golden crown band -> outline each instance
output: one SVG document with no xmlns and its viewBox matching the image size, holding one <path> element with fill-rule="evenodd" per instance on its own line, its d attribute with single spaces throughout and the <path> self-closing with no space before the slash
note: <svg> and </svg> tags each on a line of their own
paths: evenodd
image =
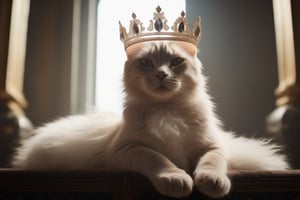
<svg viewBox="0 0 300 200">
<path fill-rule="evenodd" d="M 162 13 L 159 5 L 153 15 L 153 20 L 151 20 L 146 32 L 142 22 L 137 18 L 135 13 L 132 14 L 132 20 L 130 20 L 129 31 L 128 33 L 126 29 L 119 21 L 120 29 L 120 38 L 124 45 L 125 49 L 134 44 L 142 42 L 151 41 L 167 40 L 170 41 L 182 41 L 191 43 L 197 46 L 201 38 L 201 33 L 200 16 L 196 21 L 191 31 L 187 19 L 184 12 L 181 12 L 181 16 L 176 19 L 172 27 L 171 26 L 171 31 L 167 24 L 167 20 L 164 15 L 164 11 Z"/>
</svg>

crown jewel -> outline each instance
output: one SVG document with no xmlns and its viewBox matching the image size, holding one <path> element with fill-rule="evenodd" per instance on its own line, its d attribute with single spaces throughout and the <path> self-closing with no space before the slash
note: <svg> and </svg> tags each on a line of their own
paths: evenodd
<svg viewBox="0 0 300 200">
<path fill-rule="evenodd" d="M 169 40 L 182 41 L 189 42 L 197 46 L 201 38 L 201 33 L 200 16 L 196 21 L 192 29 L 190 29 L 186 15 L 184 11 L 181 12 L 180 17 L 178 17 L 170 28 L 167 23 L 169 23 L 165 16 L 164 12 L 162 12 L 161 8 L 162 7 L 158 6 L 153 14 L 153 19 L 151 19 L 149 25 L 146 30 L 141 21 L 137 17 L 135 13 L 132 13 L 132 19 L 130 20 L 129 31 L 127 32 L 126 28 L 119 21 L 120 29 L 120 38 L 124 45 L 125 49 L 130 46 L 137 43 L 146 41 Z"/>
</svg>

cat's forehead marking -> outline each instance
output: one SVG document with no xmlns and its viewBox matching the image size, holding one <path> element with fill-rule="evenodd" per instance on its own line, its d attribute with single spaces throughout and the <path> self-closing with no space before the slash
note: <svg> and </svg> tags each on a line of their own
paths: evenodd
<svg viewBox="0 0 300 200">
<path fill-rule="evenodd" d="M 174 54 L 175 53 L 174 49 L 172 49 L 170 45 L 166 43 L 157 42 L 157 43 L 152 44 L 150 47 L 149 51 L 145 53 L 148 53 L 149 55 L 156 56 L 170 56 Z"/>
</svg>

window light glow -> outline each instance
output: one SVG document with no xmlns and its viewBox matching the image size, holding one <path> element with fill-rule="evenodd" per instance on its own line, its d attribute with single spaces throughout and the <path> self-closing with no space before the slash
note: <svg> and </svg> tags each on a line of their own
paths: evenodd
<svg viewBox="0 0 300 200">
<path fill-rule="evenodd" d="M 126 55 L 124 51 L 123 44 L 119 38 L 119 27 L 118 20 L 126 27 L 128 27 L 132 12 L 135 12 L 138 18 L 143 22 L 145 27 L 147 27 L 149 21 L 152 17 L 156 7 L 160 5 L 168 20 L 168 26 L 172 25 L 172 22 L 178 17 L 182 10 L 185 10 L 185 0 L 160 0 L 113 0 L 101 0 L 98 5 L 98 28 L 97 32 L 98 36 L 97 47 L 96 86 L 95 97 L 96 107 L 101 110 L 105 110 L 120 113 L 122 112 L 123 93 L 122 84 L 123 63 L 126 59 Z"/>
</svg>

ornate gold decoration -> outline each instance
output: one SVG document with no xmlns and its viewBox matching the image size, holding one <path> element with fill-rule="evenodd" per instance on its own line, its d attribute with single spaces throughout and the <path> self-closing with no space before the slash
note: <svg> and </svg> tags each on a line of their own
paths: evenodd
<svg viewBox="0 0 300 200">
<path fill-rule="evenodd" d="M 159 5 L 153 15 L 153 19 L 151 19 L 149 25 L 146 30 L 141 21 L 137 17 L 135 13 L 132 13 L 132 20 L 130 20 L 129 31 L 127 32 L 126 28 L 119 21 L 120 29 L 120 38 L 124 45 L 125 49 L 130 46 L 134 44 L 147 41 L 168 40 L 183 41 L 191 43 L 197 46 L 201 38 L 201 33 L 200 16 L 196 21 L 192 29 L 190 29 L 189 24 L 184 11 L 182 11 L 180 17 L 178 17 L 170 28 L 168 24 L 167 25 L 168 21 L 161 9 Z"/>
</svg>

